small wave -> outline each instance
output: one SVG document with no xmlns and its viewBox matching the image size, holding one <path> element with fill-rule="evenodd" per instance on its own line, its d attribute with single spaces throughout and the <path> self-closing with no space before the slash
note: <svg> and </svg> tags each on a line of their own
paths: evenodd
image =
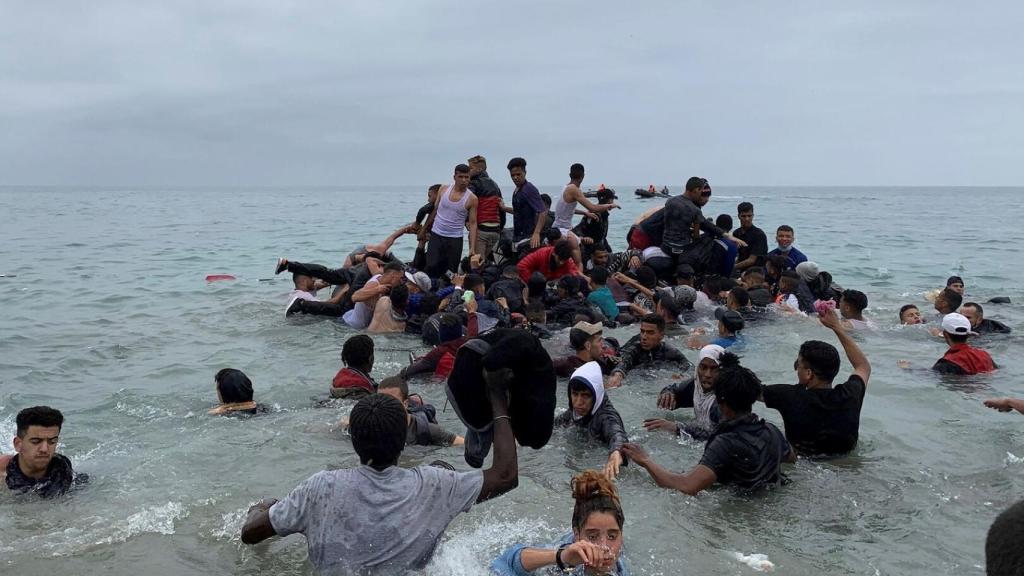
<svg viewBox="0 0 1024 576">
<path fill-rule="evenodd" d="M 1004 464 L 1008 466 L 1011 465 L 1016 465 L 1024 463 L 1024 457 L 1019 457 L 1007 451 L 1007 456 L 1005 460 L 1004 459 Z"/>
<path fill-rule="evenodd" d="M 736 560 L 759 572 L 769 572 L 774 571 L 775 565 L 769 560 L 767 555 L 756 553 L 748 555 L 738 552 L 733 552 L 729 554 Z"/>
</svg>

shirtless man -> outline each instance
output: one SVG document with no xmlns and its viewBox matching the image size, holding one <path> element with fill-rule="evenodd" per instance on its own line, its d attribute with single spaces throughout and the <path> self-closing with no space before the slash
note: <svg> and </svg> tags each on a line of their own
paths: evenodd
<svg viewBox="0 0 1024 576">
<path fill-rule="evenodd" d="M 346 269 L 363 262 L 367 253 L 374 253 L 382 255 L 385 260 L 389 260 L 389 250 L 397 239 L 403 235 L 415 232 L 418 227 L 414 224 L 408 224 L 396 230 L 383 241 L 376 244 L 366 244 L 357 248 L 347 255 L 342 268 Z"/>
<path fill-rule="evenodd" d="M 571 231 L 573 215 L 577 213 L 592 217 L 598 213 L 621 207 L 617 203 L 601 204 L 595 204 L 586 198 L 580 187 L 585 174 L 583 164 L 575 163 L 570 168 L 570 182 L 565 187 L 555 204 L 555 220 L 553 226 L 559 229 L 563 238 L 568 239 L 573 248 L 573 258 L 576 262 L 577 268 L 582 269 L 582 260 L 578 237 Z M 586 211 L 576 211 L 577 204 L 582 204 Z"/>
<path fill-rule="evenodd" d="M 429 240 L 427 249 L 426 272 L 433 278 L 441 277 L 446 270 L 457 274 L 463 251 L 463 232 L 467 227 L 469 231 L 469 255 L 473 256 L 477 241 L 477 216 L 478 198 L 468 189 L 470 181 L 470 167 L 464 164 L 458 164 L 454 171 L 454 183 L 439 191 L 434 208 L 419 234 L 419 240 Z"/>
</svg>

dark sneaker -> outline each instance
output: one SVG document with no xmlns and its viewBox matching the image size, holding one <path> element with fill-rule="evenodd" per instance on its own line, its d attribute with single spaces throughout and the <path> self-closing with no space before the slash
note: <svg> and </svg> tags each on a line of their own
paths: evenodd
<svg viewBox="0 0 1024 576">
<path fill-rule="evenodd" d="M 279 258 L 277 264 L 275 271 L 275 275 L 279 274 L 287 269 L 287 264 L 288 264 L 287 260 L 283 258 Z"/>
</svg>

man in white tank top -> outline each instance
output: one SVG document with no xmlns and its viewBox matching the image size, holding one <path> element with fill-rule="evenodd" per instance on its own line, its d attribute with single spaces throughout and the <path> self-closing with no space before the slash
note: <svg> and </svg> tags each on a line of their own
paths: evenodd
<svg viewBox="0 0 1024 576">
<path fill-rule="evenodd" d="M 573 258 L 576 262 L 578 268 L 582 269 L 581 251 L 579 245 L 580 240 L 572 231 L 572 223 L 573 215 L 577 213 L 591 217 L 598 213 L 621 207 L 617 203 L 605 204 L 595 204 L 586 198 L 580 187 L 585 174 L 583 164 L 575 163 L 570 168 L 570 182 L 565 187 L 555 204 L 555 219 L 552 226 L 559 229 L 563 238 L 567 239 L 573 247 Z M 582 204 L 586 210 L 576 210 L 577 204 Z"/>
<path fill-rule="evenodd" d="M 469 228 L 469 256 L 473 255 L 477 239 L 477 198 L 468 188 L 470 180 L 470 168 L 464 164 L 460 164 L 455 167 L 453 184 L 441 189 L 437 195 L 435 206 L 420 233 L 420 240 L 428 240 L 426 259 L 426 273 L 433 278 L 441 277 L 447 270 L 457 274 L 462 257 L 464 230 Z"/>
</svg>

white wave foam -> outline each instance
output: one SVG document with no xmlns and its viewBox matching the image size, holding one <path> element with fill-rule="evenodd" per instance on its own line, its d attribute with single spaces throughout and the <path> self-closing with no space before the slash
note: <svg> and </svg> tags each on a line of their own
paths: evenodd
<svg viewBox="0 0 1024 576">
<path fill-rule="evenodd" d="M 1003 463 L 1006 465 L 1013 465 L 1020 464 L 1024 463 L 1024 457 L 1019 457 L 1007 451 L 1007 456 Z"/>
<path fill-rule="evenodd" d="M 755 553 L 748 555 L 738 552 L 732 552 L 730 555 L 735 559 L 740 562 L 759 572 L 769 572 L 774 571 L 775 565 L 769 560 L 767 555 L 763 554 Z"/>
<path fill-rule="evenodd" d="M 485 520 L 468 533 L 460 533 L 449 538 L 440 544 L 432 560 L 423 573 L 428 574 L 444 574 L 454 576 L 475 576 L 488 573 L 490 562 L 504 549 L 518 543 L 545 545 L 557 538 L 557 532 L 552 530 L 542 521 L 524 519 L 510 522 L 490 522 Z"/>
</svg>

